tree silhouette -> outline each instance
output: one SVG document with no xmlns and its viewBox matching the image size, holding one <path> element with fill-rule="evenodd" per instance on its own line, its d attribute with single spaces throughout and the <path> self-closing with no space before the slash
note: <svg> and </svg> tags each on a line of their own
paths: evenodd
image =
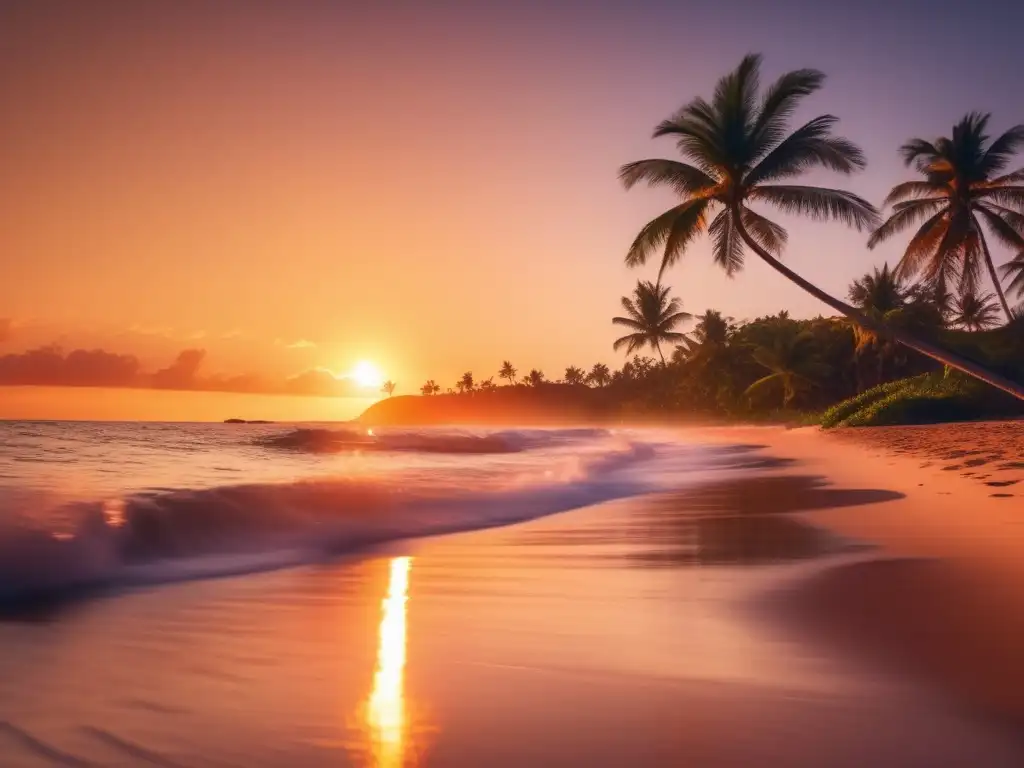
<svg viewBox="0 0 1024 768">
<path fill-rule="evenodd" d="M 470 392 L 474 389 L 474 379 L 472 373 L 467 371 L 462 376 L 459 380 L 456 385 L 459 391 L 463 393 Z"/>
<path fill-rule="evenodd" d="M 586 372 L 582 369 L 574 366 L 570 366 L 565 369 L 564 380 L 566 384 L 575 385 L 583 385 L 586 379 Z"/>
<path fill-rule="evenodd" d="M 893 213 L 872 235 L 867 244 L 871 247 L 910 227 L 917 227 L 897 268 L 900 275 L 906 277 L 923 274 L 926 280 L 958 279 L 960 294 L 977 293 L 983 266 L 987 271 L 1007 318 L 1012 318 L 984 233 L 983 221 L 996 239 L 1017 253 L 1024 251 L 1024 215 L 1020 211 L 1024 203 L 1024 168 L 1004 173 L 1013 156 L 1024 144 L 1024 125 L 1014 126 L 990 143 L 985 131 L 991 115 L 971 112 L 953 126 L 951 137 L 942 137 L 933 142 L 913 138 L 899 149 L 907 166 L 913 165 L 925 178 L 898 184 L 890 192 L 884 204 L 893 206 Z"/>
<path fill-rule="evenodd" d="M 397 387 L 396 383 L 390 380 L 386 380 L 383 384 L 381 388 L 381 392 L 386 393 L 390 397 L 392 396 Z"/>
<path fill-rule="evenodd" d="M 608 385 L 611 380 L 611 374 L 607 365 L 602 363 L 596 363 L 591 369 L 587 375 L 587 381 L 592 384 L 598 387 L 603 387 Z"/>
<path fill-rule="evenodd" d="M 420 389 L 422 395 L 428 396 L 437 394 L 441 391 L 441 387 L 432 379 L 426 382 Z"/>
<path fill-rule="evenodd" d="M 533 387 L 537 387 L 545 382 L 545 377 L 542 371 L 538 369 L 531 369 L 524 382 Z"/>
<path fill-rule="evenodd" d="M 959 297 L 955 304 L 953 316 L 953 323 L 968 331 L 979 331 L 991 328 L 998 325 L 999 306 L 991 294 L 979 295 L 975 293 L 965 293 Z"/>
<path fill-rule="evenodd" d="M 499 371 L 499 377 L 508 380 L 509 385 L 514 385 L 517 373 L 517 369 L 512 365 L 510 361 L 504 360 Z"/>
<path fill-rule="evenodd" d="M 646 281 L 638 281 L 632 297 L 622 297 L 621 302 L 627 316 L 617 316 L 612 319 L 613 324 L 623 326 L 633 332 L 615 340 L 613 344 L 614 351 L 625 346 L 627 355 L 648 345 L 658 353 L 664 364 L 664 356 L 661 349 L 661 342 L 677 342 L 685 338 L 683 334 L 674 330 L 681 323 L 691 318 L 691 314 L 681 311 L 681 301 L 677 298 L 669 298 L 670 288 Z"/>
</svg>

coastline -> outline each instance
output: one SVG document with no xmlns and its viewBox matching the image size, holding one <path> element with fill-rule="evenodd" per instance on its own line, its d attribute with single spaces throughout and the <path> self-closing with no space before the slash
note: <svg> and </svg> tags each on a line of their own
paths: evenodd
<svg viewBox="0 0 1024 768">
<path fill-rule="evenodd" d="M 1020 715 L 1016 595 L 1020 537 L 1013 538 L 1012 508 L 976 481 L 881 449 L 865 450 L 859 437 L 764 426 L 686 430 L 705 441 L 762 446 L 751 473 L 723 473 L 706 483 L 654 496 L 612 501 L 506 527 L 396 542 L 340 561 L 236 578 L 176 584 L 81 603 L 48 622 L 0 622 L 0 748 L 15 767 L 44 763 L 286 766 L 367 765 L 672 765 L 899 766 L 1020 765 L 1024 746 L 1002 726 Z"/>
</svg>

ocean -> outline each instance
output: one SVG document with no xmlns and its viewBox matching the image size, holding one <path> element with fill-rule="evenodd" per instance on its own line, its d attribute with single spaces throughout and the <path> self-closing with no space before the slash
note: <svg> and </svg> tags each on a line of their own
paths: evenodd
<svg viewBox="0 0 1024 768">
<path fill-rule="evenodd" d="M 325 560 L 385 541 L 508 524 L 605 501 L 675 488 L 737 466 L 744 446 L 701 445 L 682 441 L 666 432 L 599 429 L 460 429 L 378 430 L 338 424 L 204 424 L 57 422 L 0 422 L 0 604 L 15 606 L 160 583 L 253 572 Z"/>
</svg>

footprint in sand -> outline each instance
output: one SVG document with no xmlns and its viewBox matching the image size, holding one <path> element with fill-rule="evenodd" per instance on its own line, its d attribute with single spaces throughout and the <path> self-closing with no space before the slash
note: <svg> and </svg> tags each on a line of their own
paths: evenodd
<svg viewBox="0 0 1024 768">
<path fill-rule="evenodd" d="M 1010 486 L 1016 484 L 1021 481 L 1017 480 L 1010 480 L 1006 481 L 989 481 L 985 484 L 992 487 L 1003 487 Z"/>
<path fill-rule="evenodd" d="M 1024 469 L 1024 462 L 1009 462 L 998 465 L 998 470 L 1005 470 Z"/>
<path fill-rule="evenodd" d="M 989 495 L 990 497 L 997 498 L 1012 498 L 1015 494 L 1007 493 L 994 493 Z"/>
</svg>

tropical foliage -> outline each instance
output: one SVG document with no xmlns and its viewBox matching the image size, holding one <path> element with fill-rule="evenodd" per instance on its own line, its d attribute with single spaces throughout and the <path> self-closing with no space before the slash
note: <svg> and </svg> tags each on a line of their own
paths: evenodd
<svg viewBox="0 0 1024 768">
<path fill-rule="evenodd" d="M 647 281 L 639 281 L 631 297 L 622 297 L 621 303 L 626 315 L 613 317 L 612 323 L 632 331 L 614 341 L 613 347 L 616 351 L 624 347 L 627 355 L 648 346 L 657 353 L 664 363 L 664 355 L 661 348 L 662 343 L 677 343 L 683 340 L 683 334 L 674 330 L 683 322 L 690 319 L 691 315 L 683 311 L 680 298 L 670 298 L 670 288 Z"/>
<path fill-rule="evenodd" d="M 1012 317 L 985 235 L 986 230 L 1015 254 L 1024 250 L 1024 168 L 1006 171 L 1014 155 L 1024 144 L 1024 125 L 1014 126 L 991 142 L 986 132 L 990 114 L 970 113 L 954 125 L 951 136 L 929 141 L 918 138 L 910 140 L 899 149 L 907 167 L 913 166 L 924 178 L 897 184 L 889 193 L 884 205 L 892 206 L 892 214 L 872 235 L 868 242 L 869 248 L 907 229 L 916 228 L 897 267 L 901 276 L 909 278 L 919 275 L 930 281 L 956 281 L 960 295 L 977 294 L 983 269 L 987 272 L 1007 319 Z"/>
<path fill-rule="evenodd" d="M 1024 217 L 1024 186 L 1016 187 L 1016 172 L 995 178 L 1024 137 L 1024 130 L 1011 129 L 982 154 L 982 159 L 972 165 L 954 156 L 960 148 L 971 147 L 971 139 L 958 135 L 948 143 L 911 142 L 903 148 L 905 158 L 928 176 L 925 183 L 934 193 L 912 194 L 904 184 L 889 197 L 901 206 L 881 228 L 879 214 L 870 202 L 846 190 L 791 183 L 809 171 L 821 169 L 848 175 L 865 167 L 866 159 L 856 144 L 833 133 L 838 118 L 821 114 L 791 131 L 788 122 L 802 101 L 823 86 L 825 74 L 809 68 L 786 73 L 761 92 L 759 55 L 747 55 L 735 70 L 719 80 L 711 100 L 696 97 L 654 129 L 654 137 L 673 137 L 684 160 L 646 159 L 623 165 L 618 176 L 627 189 L 641 183 L 670 188 L 679 198 L 679 203 L 644 225 L 624 256 L 628 266 L 643 266 L 655 252 L 661 252 L 659 277 L 705 232 L 711 237 L 713 259 L 730 276 L 742 270 L 748 249 L 779 273 L 839 313 L 873 333 L 880 334 L 1024 399 L 1024 386 L 898 326 L 889 325 L 826 293 L 779 261 L 787 241 L 787 231 L 752 207 L 768 204 L 783 212 L 824 220 L 836 220 L 860 230 L 873 230 L 875 242 L 897 228 L 893 220 L 913 219 L 903 206 L 917 210 L 929 205 L 935 223 L 942 221 L 936 210 L 949 198 L 937 192 L 967 181 L 989 184 L 981 216 L 1009 242 Z M 984 242 L 972 224 L 951 220 L 946 232 L 964 252 Z M 962 260 L 957 276 L 969 287 L 972 262 Z M 950 277 L 946 270 L 930 273 L 934 279 Z M 962 167 L 972 169 L 968 178 L 957 175 Z M 984 139 L 982 121 L 975 138 Z"/>
</svg>

